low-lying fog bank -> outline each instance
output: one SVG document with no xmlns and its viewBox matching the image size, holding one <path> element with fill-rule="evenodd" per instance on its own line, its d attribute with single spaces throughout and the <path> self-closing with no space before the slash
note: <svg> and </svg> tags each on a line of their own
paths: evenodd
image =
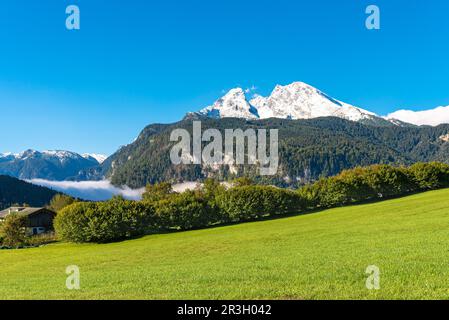
<svg viewBox="0 0 449 320">
<path fill-rule="evenodd" d="M 129 200 L 140 200 L 145 189 L 146 188 L 136 189 L 132 189 L 126 186 L 119 188 L 111 184 L 109 180 L 95 181 L 83 181 L 79 182 L 73 181 L 52 181 L 40 179 L 27 180 L 33 184 L 49 188 L 70 195 L 70 196 L 86 200 L 95 201 L 102 201 L 107 200 L 116 195 L 120 195 Z M 182 192 L 189 189 L 193 189 L 197 186 L 197 182 L 185 182 L 179 184 L 173 185 L 173 190 L 177 192 Z"/>
</svg>

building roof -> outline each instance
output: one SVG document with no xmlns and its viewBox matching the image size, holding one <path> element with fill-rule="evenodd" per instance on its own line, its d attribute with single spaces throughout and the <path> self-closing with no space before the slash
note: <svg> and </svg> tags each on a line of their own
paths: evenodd
<svg viewBox="0 0 449 320">
<path fill-rule="evenodd" d="M 5 217 L 12 213 L 15 213 L 28 216 L 35 213 L 45 209 L 46 211 L 46 208 L 40 207 L 42 208 L 23 207 L 11 207 L 0 212 L 0 219 Z"/>
</svg>

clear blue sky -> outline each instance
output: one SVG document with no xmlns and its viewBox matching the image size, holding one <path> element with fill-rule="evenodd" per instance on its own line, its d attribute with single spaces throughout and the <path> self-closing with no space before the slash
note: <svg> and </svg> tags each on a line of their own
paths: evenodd
<svg viewBox="0 0 449 320">
<path fill-rule="evenodd" d="M 171 122 L 181 119 L 186 112 L 199 109 L 213 102 L 225 90 L 237 86 L 247 87 L 256 86 L 259 94 L 268 94 L 276 84 L 287 84 L 294 81 L 304 81 L 343 101 L 383 114 L 400 108 L 421 109 L 449 104 L 449 0 L 420 1 L 414 0 L 307 0 L 221 0 L 157 1 L 131 0 L 126 1 L 80 0 L 37 1 L 21 0 L 1 0 L 0 5 L 0 108 L 1 112 L 0 151 L 18 152 L 28 148 L 41 149 L 65 149 L 81 152 L 113 153 L 119 146 L 131 142 L 145 125 L 156 122 Z M 70 4 L 79 5 L 81 12 L 81 31 L 65 30 L 65 7 Z M 371 3 L 381 8 L 381 31 L 370 31 L 365 28 L 365 8 Z"/>
</svg>

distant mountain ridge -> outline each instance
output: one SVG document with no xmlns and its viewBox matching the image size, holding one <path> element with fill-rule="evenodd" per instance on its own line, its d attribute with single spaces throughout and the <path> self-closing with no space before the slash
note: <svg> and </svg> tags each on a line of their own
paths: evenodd
<svg viewBox="0 0 449 320">
<path fill-rule="evenodd" d="M 81 155 L 74 152 L 59 150 L 49 150 L 40 152 L 35 150 L 30 149 L 18 154 L 6 153 L 8 154 L 0 154 L 0 175 L 7 175 L 25 180 L 37 179 L 56 180 L 65 180 L 71 177 L 78 175 L 80 171 L 100 165 L 105 160 L 104 156 L 94 154 L 94 155 L 87 154 Z"/>
<path fill-rule="evenodd" d="M 301 119 L 312 119 L 322 117 L 337 117 L 347 120 L 377 125 L 411 125 L 392 118 L 387 119 L 379 116 L 372 112 L 366 110 L 340 101 L 331 97 L 319 90 L 303 82 L 295 82 L 285 86 L 277 85 L 269 97 L 256 96 L 249 100 L 247 99 L 245 91 L 241 88 L 235 88 L 231 90 L 212 105 L 205 108 L 195 113 L 215 119 L 226 118 L 241 118 L 249 120 L 264 119 L 272 118 L 298 120 Z"/>
</svg>

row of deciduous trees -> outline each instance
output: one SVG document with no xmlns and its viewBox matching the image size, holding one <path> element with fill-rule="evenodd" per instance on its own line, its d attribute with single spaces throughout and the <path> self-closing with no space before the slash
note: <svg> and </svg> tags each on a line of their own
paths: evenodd
<svg viewBox="0 0 449 320">
<path fill-rule="evenodd" d="M 227 189 L 215 180 L 206 180 L 202 188 L 182 193 L 173 193 L 169 183 L 148 186 L 142 201 L 128 201 L 121 198 L 115 198 L 107 202 L 89 203 L 77 202 L 61 210 L 55 220 L 55 228 L 60 238 L 67 241 L 80 242 L 108 242 L 151 233 L 163 232 L 169 230 L 186 230 L 206 227 L 222 223 L 248 221 L 273 216 L 306 212 L 313 209 L 333 207 L 366 201 L 399 196 L 420 191 L 449 187 L 449 165 L 438 163 L 419 163 L 409 167 L 394 167 L 386 165 L 378 165 L 344 171 L 337 176 L 321 179 L 315 183 L 295 191 L 268 186 L 254 185 L 247 179 L 240 179 L 234 183 L 233 187 Z"/>
</svg>

